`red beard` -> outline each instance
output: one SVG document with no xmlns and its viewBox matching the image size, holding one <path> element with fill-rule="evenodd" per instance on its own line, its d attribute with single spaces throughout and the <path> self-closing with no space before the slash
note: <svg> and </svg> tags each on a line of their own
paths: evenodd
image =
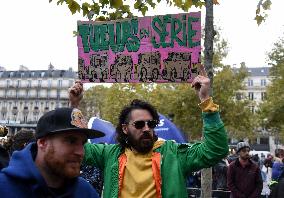
<svg viewBox="0 0 284 198">
<path fill-rule="evenodd" d="M 80 168 L 82 160 L 80 157 L 70 156 L 67 155 L 63 156 L 58 156 L 52 144 L 51 146 L 44 157 L 44 160 L 48 168 L 50 173 L 54 175 L 68 179 L 77 177 L 80 173 Z"/>
</svg>

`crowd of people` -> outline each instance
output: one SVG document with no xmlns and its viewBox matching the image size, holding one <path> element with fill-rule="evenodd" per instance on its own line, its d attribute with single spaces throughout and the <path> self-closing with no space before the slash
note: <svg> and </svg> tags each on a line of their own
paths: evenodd
<svg viewBox="0 0 284 198">
<path fill-rule="evenodd" d="M 107 197 L 143 198 L 148 197 L 174 197 L 183 198 L 188 197 L 187 187 L 193 186 L 200 187 L 200 169 L 209 167 L 213 167 L 213 189 L 231 190 L 231 196 L 235 198 L 242 197 L 259 197 L 262 189 L 262 182 L 267 176 L 261 173 L 261 165 L 272 168 L 272 174 L 275 181 L 276 194 L 280 193 L 281 189 L 282 167 L 284 152 L 276 153 L 279 158 L 264 159 L 262 163 L 257 164 L 249 155 L 250 147 L 247 142 L 240 142 L 237 146 L 236 152 L 227 157 L 229 149 L 227 142 L 227 134 L 219 114 L 219 107 L 209 95 L 210 89 L 210 81 L 206 76 L 198 75 L 191 84 L 200 100 L 199 106 L 202 112 L 203 124 L 203 141 L 192 144 L 179 144 L 169 140 L 159 140 L 154 130 L 159 122 L 158 112 L 152 105 L 145 101 L 135 99 L 122 109 L 119 115 L 116 130 L 118 144 L 94 144 L 88 143 L 87 139 L 102 137 L 103 133 L 95 130 L 89 129 L 79 106 L 83 93 L 82 83 L 78 82 L 69 90 L 71 108 L 58 108 L 45 114 L 39 119 L 35 133 L 27 130 L 20 131 L 13 137 L 7 138 L 1 147 L 0 195 L 6 197 Z M 3 129 L 3 133 L 8 132 Z M 2 155 L 2 150 L 6 152 Z"/>
</svg>

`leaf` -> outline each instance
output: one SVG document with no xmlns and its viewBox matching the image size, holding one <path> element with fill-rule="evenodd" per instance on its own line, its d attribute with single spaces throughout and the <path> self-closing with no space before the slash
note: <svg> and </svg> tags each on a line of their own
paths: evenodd
<svg viewBox="0 0 284 198">
<path fill-rule="evenodd" d="M 135 2 L 134 7 L 135 9 L 139 9 L 142 4 L 141 1 L 140 2 L 139 0 Z"/>
<path fill-rule="evenodd" d="M 80 7 L 80 6 L 76 1 L 72 0 L 69 0 L 65 2 L 68 4 L 68 7 L 72 14 L 74 14 L 78 11 L 79 13 L 81 8 Z"/>
<path fill-rule="evenodd" d="M 173 0 L 173 1 L 177 7 L 182 7 L 183 3 L 183 1 L 181 0 Z"/>
<path fill-rule="evenodd" d="M 266 10 L 270 10 L 271 6 L 271 4 L 272 4 L 270 0 L 266 0 L 262 5 L 263 9 Z"/>
<path fill-rule="evenodd" d="M 73 31 L 73 37 L 77 37 L 79 34 L 79 32 L 77 31 Z"/>
<path fill-rule="evenodd" d="M 218 0 L 213 0 L 213 4 L 215 5 L 219 5 L 219 4 Z"/>
<path fill-rule="evenodd" d="M 148 4 L 154 9 L 156 5 L 153 1 L 154 0 L 146 0 L 147 5 Z"/>
<path fill-rule="evenodd" d="M 192 0 L 186 0 L 186 2 L 184 4 L 184 9 L 182 10 L 188 11 L 188 10 L 193 4 Z"/>
<path fill-rule="evenodd" d="M 147 11 L 148 11 L 148 7 L 144 5 L 141 9 L 141 11 L 143 15 L 144 17 Z"/>
<path fill-rule="evenodd" d="M 260 12 L 260 8 L 257 8 L 256 10 L 256 14 L 257 16 Z"/>
<path fill-rule="evenodd" d="M 110 0 L 110 7 L 116 8 L 116 9 L 121 7 L 123 4 L 122 0 Z"/>
<path fill-rule="evenodd" d="M 91 10 L 94 11 L 95 14 L 99 15 L 100 14 L 100 10 L 101 8 L 98 3 L 94 3 L 91 7 Z M 107 14 L 107 11 L 106 12 Z"/>
<path fill-rule="evenodd" d="M 258 15 L 253 19 L 256 20 L 258 25 L 259 25 L 265 20 L 263 16 L 262 15 Z"/>
<path fill-rule="evenodd" d="M 64 0 L 58 0 L 57 5 L 61 4 L 61 5 L 66 1 Z"/>
<path fill-rule="evenodd" d="M 86 2 L 82 4 L 83 16 L 85 16 L 89 14 L 90 10 L 89 11 L 90 4 L 89 4 Z"/>
</svg>

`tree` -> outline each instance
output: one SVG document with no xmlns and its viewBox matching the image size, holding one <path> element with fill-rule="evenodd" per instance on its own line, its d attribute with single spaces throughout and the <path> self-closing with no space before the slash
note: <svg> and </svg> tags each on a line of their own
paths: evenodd
<svg viewBox="0 0 284 198">
<path fill-rule="evenodd" d="M 283 141 L 284 139 L 284 91 L 283 87 L 284 83 L 284 37 L 274 44 L 274 48 L 272 50 L 268 55 L 268 60 L 270 65 L 272 66 L 270 70 L 271 81 L 271 85 L 267 88 L 267 98 L 265 102 L 261 105 L 260 110 L 260 122 L 265 121 L 266 127 L 270 128 L 273 131 L 280 135 Z"/>
<path fill-rule="evenodd" d="M 256 15 L 255 19 L 258 25 L 260 25 L 267 17 L 268 16 L 266 12 L 269 10 L 270 10 L 272 2 L 270 1 L 272 0 L 259 0 L 256 11 Z"/>
<path fill-rule="evenodd" d="M 132 13 L 142 13 L 143 17 L 151 6 L 154 10 L 157 4 L 163 1 L 169 6 L 174 6 L 182 9 L 183 11 L 188 12 L 189 8 L 193 6 L 197 7 L 201 7 L 205 5 L 205 0 L 138 0 L 134 1 L 112 0 L 101 0 L 97 2 L 93 0 L 92 3 L 86 1 L 82 2 L 78 0 L 56 0 L 57 5 L 67 5 L 72 14 L 74 14 L 78 12 L 83 14 L 85 16 L 90 20 L 110 20 L 133 17 L 135 15 Z M 130 4 L 134 2 L 134 9 L 130 10 Z M 214 4 L 218 4 L 217 0 L 213 0 Z M 50 3 L 55 0 L 49 0 Z"/>
<path fill-rule="evenodd" d="M 107 93 L 107 87 L 100 85 L 99 85 L 89 89 L 89 90 L 84 93 L 84 97 L 80 105 L 80 107 L 82 110 L 87 119 L 88 119 L 94 116 L 99 116 L 103 111 L 104 113 L 104 98 L 106 97 Z"/>
</svg>

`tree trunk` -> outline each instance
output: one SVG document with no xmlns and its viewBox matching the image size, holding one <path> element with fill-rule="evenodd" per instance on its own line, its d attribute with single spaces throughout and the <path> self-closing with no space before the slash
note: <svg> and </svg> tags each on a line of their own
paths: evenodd
<svg viewBox="0 0 284 198">
<path fill-rule="evenodd" d="M 205 30 L 205 37 L 204 44 L 205 48 L 204 55 L 204 66 L 211 83 L 210 86 L 211 87 L 210 92 L 211 97 L 213 94 L 213 43 L 214 35 L 213 14 L 213 0 L 206 0 L 206 9 Z M 203 198 L 207 198 L 212 197 L 212 168 L 208 168 L 206 169 L 202 169 L 201 172 L 201 197 Z"/>
</svg>

